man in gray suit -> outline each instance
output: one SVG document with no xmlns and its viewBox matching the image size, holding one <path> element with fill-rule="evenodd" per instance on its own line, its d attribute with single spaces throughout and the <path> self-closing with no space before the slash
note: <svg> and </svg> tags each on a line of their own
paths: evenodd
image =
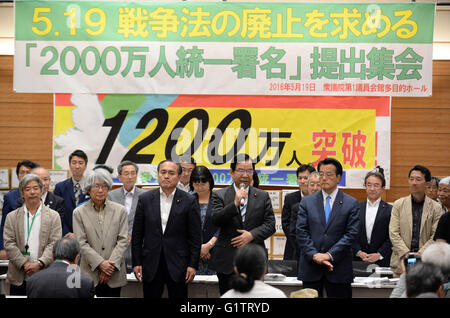
<svg viewBox="0 0 450 318">
<path fill-rule="evenodd" d="M 139 195 L 147 191 L 136 186 L 138 171 L 138 166 L 134 162 L 128 161 L 123 161 L 117 166 L 119 180 L 122 182 L 123 186 L 109 192 L 108 197 L 111 201 L 124 205 L 128 214 L 128 242 L 131 243 L 131 235 L 133 227 L 134 217 Z M 127 273 L 132 273 L 131 248 L 129 244 L 125 254 L 125 258 Z"/>
</svg>

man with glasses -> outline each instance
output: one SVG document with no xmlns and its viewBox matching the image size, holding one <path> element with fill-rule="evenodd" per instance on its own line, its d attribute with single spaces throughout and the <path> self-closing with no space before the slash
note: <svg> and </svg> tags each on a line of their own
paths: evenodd
<svg viewBox="0 0 450 318">
<path fill-rule="evenodd" d="M 360 229 L 358 237 L 353 247 L 355 255 L 355 260 L 362 261 L 368 263 L 375 263 L 380 266 L 385 267 L 389 267 L 392 250 L 392 245 L 389 236 L 389 225 L 392 206 L 381 199 L 382 194 L 385 187 L 385 180 L 382 168 L 378 168 L 366 174 L 364 186 L 366 187 L 367 199 L 360 203 Z"/>
<path fill-rule="evenodd" d="M 233 184 L 216 192 L 213 202 L 212 220 L 214 224 L 220 228 L 220 233 L 211 254 L 210 267 L 216 270 L 219 281 L 219 290 L 221 295 L 231 288 L 230 281 L 234 272 L 233 260 L 238 248 L 251 242 L 259 245 L 265 248 L 264 241 L 272 235 L 275 231 L 275 219 L 270 198 L 267 192 L 257 188 L 250 186 L 251 181 L 255 170 L 255 165 L 247 154 L 238 154 L 232 159 L 230 173 L 233 180 Z"/>
<path fill-rule="evenodd" d="M 119 181 L 120 180 L 124 186 L 113 190 L 108 193 L 108 198 L 112 201 L 125 206 L 128 214 L 128 241 L 130 245 L 134 218 L 139 195 L 146 191 L 136 186 L 138 173 L 139 169 L 136 163 L 129 161 L 122 161 L 117 168 Z M 129 244 L 125 256 L 125 260 L 127 269 L 127 273 L 132 273 L 131 248 Z"/>
<path fill-rule="evenodd" d="M 303 288 L 309 288 L 316 289 L 322 298 L 325 287 L 327 297 L 340 298 L 352 298 L 351 284 L 353 280 L 352 253 L 352 245 L 357 237 L 359 226 L 359 208 L 357 200 L 338 189 L 338 184 L 343 173 L 342 165 L 336 159 L 327 158 L 318 163 L 318 169 L 322 190 L 305 197 L 300 201 L 297 224 L 297 240 L 300 246 L 299 274 L 297 278 L 303 282 Z"/>
</svg>

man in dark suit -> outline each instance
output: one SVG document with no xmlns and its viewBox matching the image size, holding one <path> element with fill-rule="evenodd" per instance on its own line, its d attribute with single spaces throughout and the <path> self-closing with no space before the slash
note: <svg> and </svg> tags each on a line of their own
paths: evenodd
<svg viewBox="0 0 450 318">
<path fill-rule="evenodd" d="M 63 236 L 68 235 L 74 237 L 73 232 L 72 219 L 73 211 L 78 204 L 84 202 L 86 198 L 82 191 L 82 179 L 87 166 L 88 159 L 86 154 L 81 150 L 75 150 L 69 157 L 69 165 L 72 177 L 56 184 L 55 187 L 54 194 L 63 198 L 65 203 L 65 213 L 63 225 Z"/>
<path fill-rule="evenodd" d="M 4 249 L 4 245 L 3 236 L 4 226 L 8 213 L 18 208 L 23 204 L 23 200 L 19 203 L 19 199 L 21 199 L 21 195 L 19 189 L 15 189 L 10 191 L 4 196 L 4 200 L 2 210 L 2 214 L 0 230 L 0 259 L 7 259 L 6 253 Z M 19 181 L 27 174 L 31 172 L 31 170 L 39 166 L 39 165 L 31 161 L 27 160 L 23 160 L 17 163 L 16 170 L 16 174 Z"/>
<path fill-rule="evenodd" d="M 234 268 L 233 261 L 238 248 L 252 242 L 265 248 L 264 241 L 272 235 L 275 231 L 275 219 L 270 198 L 267 192 L 250 186 L 255 167 L 249 156 L 245 154 L 236 156 L 232 159 L 230 173 L 234 183 L 228 187 L 215 192 L 218 195 L 214 197 L 213 205 L 212 218 L 213 223 L 220 228 L 220 234 L 211 253 L 210 267 L 216 270 L 219 281 L 219 289 L 221 295 L 231 288 L 230 281 L 234 273 Z"/>
<path fill-rule="evenodd" d="M 308 185 L 307 183 L 309 175 L 316 170 L 311 164 L 302 164 L 296 171 L 299 189 L 299 190 L 288 194 L 285 196 L 281 215 L 283 232 L 285 233 L 286 241 L 283 259 L 286 260 L 298 260 L 299 251 L 296 239 L 296 226 L 298 209 L 298 205 L 303 197 L 308 196 Z"/>
<path fill-rule="evenodd" d="M 42 167 L 37 167 L 30 172 L 40 177 L 43 183 L 43 191 L 42 198 L 44 205 L 59 213 L 61 220 L 61 225 L 63 226 L 65 211 L 64 199 L 50 192 L 49 191 L 50 184 L 51 180 L 48 170 Z M 23 198 L 19 198 L 18 202 L 20 207 L 24 202 Z"/>
<path fill-rule="evenodd" d="M 336 159 L 326 158 L 319 163 L 318 167 L 322 190 L 306 197 L 300 202 L 297 226 L 297 238 L 301 251 L 300 255 L 298 279 L 303 282 L 303 287 L 316 289 L 322 298 L 324 287 L 328 297 L 351 298 L 352 294 L 351 284 L 353 280 L 352 255 L 352 245 L 357 237 L 359 226 L 359 208 L 357 200 L 341 191 L 337 187 L 343 172 L 342 166 Z"/>
<path fill-rule="evenodd" d="M 39 271 L 26 280 L 26 294 L 28 298 L 93 298 L 95 292 L 93 280 L 81 274 L 77 264 L 80 254 L 80 246 L 76 239 L 68 237 L 57 240 L 53 247 L 53 257 L 55 261 L 49 268 Z"/>
<path fill-rule="evenodd" d="M 144 297 L 158 298 L 162 296 L 165 284 L 167 286 L 169 298 L 187 298 L 187 286 L 194 278 L 200 257 L 201 245 L 201 222 L 198 202 L 193 196 L 184 191 L 176 188 L 182 172 L 181 165 L 170 160 L 164 160 L 158 166 L 158 180 L 160 188 L 145 192 L 139 196 L 138 203 L 136 208 L 131 241 L 133 270 L 136 277 L 139 282 L 143 281 L 143 289 Z"/>
<path fill-rule="evenodd" d="M 368 263 L 375 263 L 380 266 L 389 268 L 392 251 L 392 245 L 389 236 L 389 225 L 392 207 L 393 206 L 380 199 L 385 187 L 385 181 L 383 173 L 378 171 L 370 171 L 365 178 L 365 184 L 367 195 L 367 200 L 360 203 L 360 228 L 358 238 L 354 243 L 353 250 L 356 260 L 361 260 Z"/>
</svg>

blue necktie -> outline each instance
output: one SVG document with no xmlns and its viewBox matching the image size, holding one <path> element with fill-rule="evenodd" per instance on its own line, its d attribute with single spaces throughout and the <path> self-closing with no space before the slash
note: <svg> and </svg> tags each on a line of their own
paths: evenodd
<svg viewBox="0 0 450 318">
<path fill-rule="evenodd" d="M 243 222 L 245 221 L 245 217 L 247 204 L 246 202 L 244 205 L 240 210 L 241 215 L 242 219 L 242 223 Z"/>
<path fill-rule="evenodd" d="M 327 224 L 329 217 L 331 211 L 331 207 L 330 203 L 331 197 L 329 194 L 326 199 L 325 212 L 325 220 Z"/>
</svg>

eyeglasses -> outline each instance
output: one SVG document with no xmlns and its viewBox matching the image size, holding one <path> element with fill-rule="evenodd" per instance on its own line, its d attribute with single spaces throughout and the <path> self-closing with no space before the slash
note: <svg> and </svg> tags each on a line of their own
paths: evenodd
<svg viewBox="0 0 450 318">
<path fill-rule="evenodd" d="M 182 172 L 187 172 L 191 173 L 193 170 L 193 168 L 186 168 L 182 167 Z"/>
<path fill-rule="evenodd" d="M 203 178 L 198 178 L 200 179 L 193 180 L 193 184 L 206 183 L 210 182 L 207 180 L 209 179 Z"/>
<path fill-rule="evenodd" d="M 133 177 L 137 175 L 137 173 L 133 171 L 131 172 L 124 172 L 123 171 L 122 176 L 129 177 L 127 176 L 131 176 Z"/>
<path fill-rule="evenodd" d="M 108 186 L 104 184 L 94 184 L 92 187 L 93 189 L 98 190 L 102 189 L 103 190 L 107 190 L 108 188 Z"/>
<path fill-rule="evenodd" d="M 318 176 L 323 178 L 325 176 L 328 178 L 330 178 L 334 176 L 336 176 L 336 174 L 334 173 L 329 172 L 325 173 L 324 172 L 320 172 L 319 174 L 320 175 Z"/>
<path fill-rule="evenodd" d="M 368 183 L 366 184 L 366 188 L 372 188 L 379 189 L 383 186 L 380 184 L 376 184 L 378 183 L 374 184 Z"/>
<path fill-rule="evenodd" d="M 236 169 L 236 172 L 243 175 L 244 173 L 248 173 L 246 174 L 250 175 L 254 173 L 254 170 L 251 169 L 249 170 L 238 169 L 237 171 Z"/>
</svg>

